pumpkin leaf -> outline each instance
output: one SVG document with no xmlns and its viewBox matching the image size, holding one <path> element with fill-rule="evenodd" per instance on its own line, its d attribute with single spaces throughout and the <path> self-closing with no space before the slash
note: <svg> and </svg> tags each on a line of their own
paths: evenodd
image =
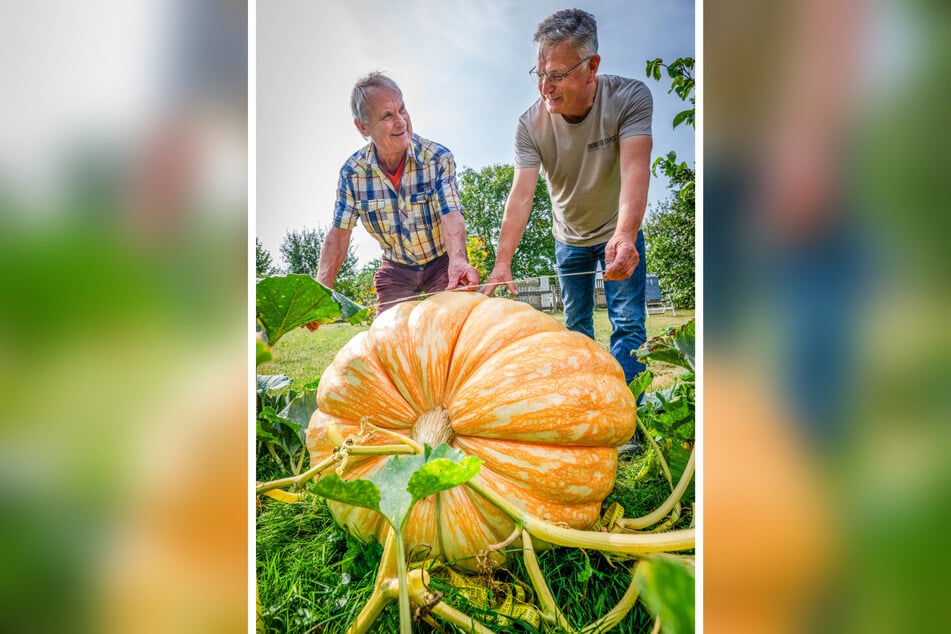
<svg viewBox="0 0 951 634">
<path fill-rule="evenodd" d="M 372 476 L 369 481 L 379 488 L 381 498 L 379 511 L 398 533 L 414 502 L 412 495 L 407 490 L 408 482 L 413 473 L 425 464 L 425 454 L 416 454 L 404 457 L 393 456 L 385 463 L 383 468 Z"/>
<path fill-rule="evenodd" d="M 284 276 L 263 278 L 256 284 L 256 307 L 257 317 L 263 327 L 266 339 L 269 345 L 273 346 L 281 336 L 294 329 L 308 323 L 315 322 L 326 324 L 341 318 L 353 324 L 360 322 L 366 318 L 370 311 L 319 283 L 308 275 L 295 274 Z"/>
<path fill-rule="evenodd" d="M 637 358 L 643 362 L 648 359 L 673 364 L 694 372 L 695 366 L 695 347 L 696 342 L 695 329 L 695 320 L 691 320 L 683 325 L 669 328 L 665 333 L 649 340 L 636 351 Z"/>
<path fill-rule="evenodd" d="M 468 481 L 480 471 L 482 461 L 473 456 L 469 456 L 462 459 L 459 463 L 447 458 L 440 458 L 432 459 L 410 477 L 407 488 L 415 501 L 423 499 L 433 494 L 455 487 Z"/>
<path fill-rule="evenodd" d="M 313 413 L 317 409 L 316 390 L 305 388 L 303 393 L 293 398 L 283 410 L 279 412 L 279 415 L 296 423 L 300 426 L 299 429 L 300 443 L 301 447 L 306 446 L 306 430 Z"/>
<path fill-rule="evenodd" d="M 645 558 L 637 568 L 637 580 L 642 599 L 652 614 L 660 616 L 665 634 L 680 634 L 693 633 L 695 629 L 695 572 L 693 567 L 685 558 L 666 555 L 654 555 Z"/>
<path fill-rule="evenodd" d="M 381 491 L 377 486 L 368 480 L 359 479 L 351 481 L 346 481 L 336 474 L 331 474 L 319 479 L 311 485 L 311 489 L 317 494 L 328 499 L 354 506 L 380 511 L 380 505 Z"/>
<path fill-rule="evenodd" d="M 286 375 L 283 374 L 279 375 L 256 375 L 257 393 L 262 395 L 270 391 L 274 391 L 282 389 L 291 385 L 293 381 Z"/>
<path fill-rule="evenodd" d="M 415 503 L 428 496 L 454 487 L 467 481 L 477 474 L 481 466 L 481 461 L 474 457 L 468 457 L 461 451 L 454 449 L 443 443 L 434 450 L 426 445 L 424 453 L 406 457 L 394 456 L 389 459 L 382 469 L 369 479 L 381 489 L 381 512 L 395 529 L 400 530 Z"/>
<path fill-rule="evenodd" d="M 346 481 L 334 474 L 322 478 L 312 485 L 313 492 L 331 500 L 378 511 L 399 533 L 415 502 L 435 493 L 452 488 L 469 480 L 477 474 L 482 464 L 478 458 L 467 456 L 462 452 L 442 443 L 435 451 L 426 445 L 424 453 L 402 457 L 395 455 L 389 458 L 381 469 L 368 479 Z"/>
</svg>

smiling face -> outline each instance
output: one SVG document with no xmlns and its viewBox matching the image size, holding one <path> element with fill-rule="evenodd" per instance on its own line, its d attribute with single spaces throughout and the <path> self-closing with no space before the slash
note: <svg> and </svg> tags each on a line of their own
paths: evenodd
<svg viewBox="0 0 951 634">
<path fill-rule="evenodd" d="M 366 123 L 355 118 L 354 122 L 357 128 L 364 137 L 369 137 L 376 150 L 377 157 L 381 164 L 389 169 L 396 169 L 410 144 L 413 132 L 410 117 L 399 93 L 388 88 L 372 88 L 368 90 L 366 101 L 369 115 Z"/>
<path fill-rule="evenodd" d="M 559 82 L 553 82 L 547 77 L 538 83 L 539 91 L 547 109 L 552 114 L 560 114 L 570 121 L 579 120 L 587 114 L 593 104 L 597 86 L 597 70 L 601 56 L 594 55 L 586 61 L 577 65 L 583 58 L 569 43 L 561 43 L 554 46 L 539 48 L 536 69 L 539 73 L 564 72 L 575 67 Z"/>
</svg>

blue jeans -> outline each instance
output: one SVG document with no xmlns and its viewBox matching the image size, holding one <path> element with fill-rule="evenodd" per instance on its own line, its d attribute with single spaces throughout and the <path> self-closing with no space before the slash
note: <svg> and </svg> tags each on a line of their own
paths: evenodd
<svg viewBox="0 0 951 634">
<path fill-rule="evenodd" d="M 643 234 L 639 232 L 635 244 L 640 256 L 639 262 L 633 274 L 626 280 L 604 282 L 609 318 L 612 328 L 610 339 L 610 351 L 623 368 L 626 380 L 629 384 L 646 367 L 631 355 L 646 341 L 645 308 L 646 258 Z M 568 329 L 582 333 L 594 339 L 595 335 L 593 322 L 595 278 L 594 272 L 598 264 L 603 271 L 606 243 L 588 247 L 576 247 L 561 243 L 555 240 L 556 263 L 565 310 L 565 324 Z"/>
</svg>

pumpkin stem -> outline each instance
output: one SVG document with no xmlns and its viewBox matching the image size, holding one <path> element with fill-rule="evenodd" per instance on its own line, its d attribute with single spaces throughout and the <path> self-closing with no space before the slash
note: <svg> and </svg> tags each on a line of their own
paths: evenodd
<svg viewBox="0 0 951 634">
<path fill-rule="evenodd" d="M 412 429 L 411 438 L 421 444 L 427 444 L 433 448 L 443 443 L 451 444 L 455 437 L 446 407 L 439 406 L 419 416 Z"/>
</svg>

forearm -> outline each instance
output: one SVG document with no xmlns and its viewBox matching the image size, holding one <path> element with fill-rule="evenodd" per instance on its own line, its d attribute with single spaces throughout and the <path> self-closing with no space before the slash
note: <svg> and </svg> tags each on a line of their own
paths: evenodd
<svg viewBox="0 0 951 634">
<path fill-rule="evenodd" d="M 350 232 L 339 228 L 331 228 L 324 241 L 321 251 L 318 269 L 317 281 L 329 288 L 333 288 L 335 279 L 346 257 L 349 244 Z"/>
<path fill-rule="evenodd" d="M 450 260 L 456 260 L 467 261 L 466 240 L 466 232 L 464 219 L 459 211 L 455 211 L 441 216 L 443 243 Z"/>
<path fill-rule="evenodd" d="M 501 227 L 496 257 L 496 263 L 510 264 L 517 248 L 524 234 L 531 211 L 531 198 L 527 201 L 519 198 L 513 193 L 507 200 Z"/>
<path fill-rule="evenodd" d="M 621 186 L 618 211 L 618 221 L 614 236 L 633 242 L 640 230 L 645 215 L 651 174 L 649 165 L 652 142 L 649 136 L 634 136 L 622 140 L 621 153 Z"/>
</svg>

